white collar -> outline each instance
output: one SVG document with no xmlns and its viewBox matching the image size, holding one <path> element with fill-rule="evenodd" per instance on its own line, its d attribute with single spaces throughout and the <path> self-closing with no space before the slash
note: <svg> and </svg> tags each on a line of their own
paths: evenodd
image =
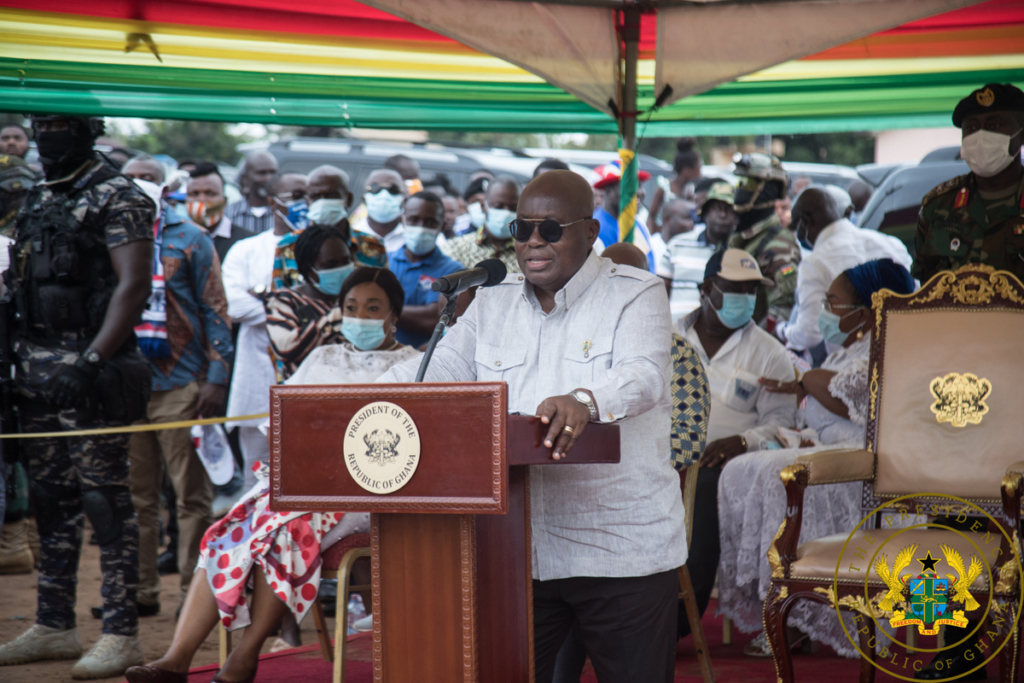
<svg viewBox="0 0 1024 683">
<path fill-rule="evenodd" d="M 232 225 L 231 220 L 225 216 L 210 234 L 211 239 L 217 237 L 226 238 L 230 238 Z"/>
</svg>

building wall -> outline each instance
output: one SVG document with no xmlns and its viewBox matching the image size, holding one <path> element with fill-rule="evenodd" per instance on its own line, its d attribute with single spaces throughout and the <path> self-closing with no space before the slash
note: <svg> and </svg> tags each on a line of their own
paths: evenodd
<svg viewBox="0 0 1024 683">
<path fill-rule="evenodd" d="M 961 139 L 960 129 L 951 126 L 942 128 L 910 129 L 883 131 L 877 133 L 875 143 L 875 163 L 917 162 L 928 153 L 937 148 L 949 146 L 959 146 Z"/>
</svg>

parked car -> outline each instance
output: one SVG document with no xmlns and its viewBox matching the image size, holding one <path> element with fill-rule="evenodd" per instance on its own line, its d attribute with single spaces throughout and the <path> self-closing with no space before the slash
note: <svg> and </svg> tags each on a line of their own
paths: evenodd
<svg viewBox="0 0 1024 683">
<path fill-rule="evenodd" d="M 540 160 L 516 151 L 500 148 L 486 148 L 454 147 L 432 143 L 409 143 L 355 139 L 317 138 L 291 138 L 272 142 L 245 143 L 237 148 L 244 154 L 259 149 L 270 151 L 278 161 L 280 172 L 307 174 L 320 165 L 329 164 L 339 167 L 349 174 L 355 194 L 359 194 L 369 173 L 381 167 L 386 159 L 397 154 L 403 154 L 418 161 L 421 171 L 421 179 L 428 181 L 438 173 L 446 173 L 454 188 L 460 191 L 467 185 L 471 174 L 483 168 L 497 174 L 512 176 L 524 184 L 532 178 L 533 172 Z M 588 168 L 572 164 L 571 169 L 591 180 L 594 173 Z M 244 162 L 238 162 L 239 173 Z"/>
<path fill-rule="evenodd" d="M 938 149 L 927 155 L 916 165 L 896 169 L 887 175 L 875 191 L 858 220 L 860 227 L 875 230 L 898 237 L 906 244 L 909 251 L 914 254 L 914 236 L 922 199 L 931 189 L 952 178 L 969 172 L 968 165 L 959 158 L 959 147 L 947 147 Z"/>
<path fill-rule="evenodd" d="M 618 159 L 616 151 L 535 148 L 526 148 L 522 151 L 536 159 L 557 158 L 571 165 L 575 164 L 592 169 Z M 657 176 L 664 176 L 670 179 L 675 177 L 675 173 L 671 164 L 650 155 L 640 154 L 638 160 L 640 170 L 650 173 L 651 177 L 643 186 L 646 193 L 645 203 L 649 204 L 657 187 Z"/>
</svg>

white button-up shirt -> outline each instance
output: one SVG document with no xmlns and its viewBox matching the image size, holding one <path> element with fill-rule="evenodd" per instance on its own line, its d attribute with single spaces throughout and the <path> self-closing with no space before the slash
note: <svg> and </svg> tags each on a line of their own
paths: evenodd
<svg viewBox="0 0 1024 683">
<path fill-rule="evenodd" d="M 766 442 L 776 436 L 779 427 L 794 428 L 797 406 L 795 395 L 769 393 L 758 381 L 761 376 L 788 382 L 796 378 L 791 360 L 781 343 L 752 322 L 734 332 L 710 360 L 693 325 L 702 313 L 699 309 L 678 322 L 679 332 L 698 352 L 708 378 L 711 395 L 711 408 L 708 422 L 707 443 L 731 436 L 741 435 L 745 438 L 749 452 L 764 449 Z"/>
<path fill-rule="evenodd" d="M 268 352 L 270 342 L 266 326 L 266 314 L 263 302 L 249 294 L 250 289 L 259 284 L 271 288 L 275 249 L 283 236 L 276 235 L 272 229 L 236 242 L 226 254 L 222 268 L 222 279 L 228 303 L 228 313 L 234 323 L 240 324 L 227 411 L 228 417 L 269 412 L 269 387 L 276 383 L 274 368 Z M 228 423 L 232 425 L 258 426 L 265 418 Z"/>
<path fill-rule="evenodd" d="M 794 308 L 789 321 L 783 329 L 788 347 L 799 350 L 809 350 L 820 344 L 823 340 L 817 325 L 818 316 L 821 311 L 821 302 L 834 279 L 845 270 L 876 259 L 889 258 L 910 270 L 912 260 L 902 241 L 897 238 L 872 230 L 858 228 L 848 220 L 843 218 L 826 227 L 819 235 L 811 252 L 805 254 L 799 265 L 797 280 L 797 304 Z"/>
<path fill-rule="evenodd" d="M 365 217 L 355 222 L 352 228 L 357 232 L 369 235 L 381 240 L 384 244 L 387 254 L 405 247 L 404 230 L 403 223 L 399 222 L 388 234 L 382 237 L 370 227 L 367 219 Z"/>
<path fill-rule="evenodd" d="M 613 464 L 531 466 L 530 472 L 533 562 L 533 578 L 548 580 L 578 576 L 626 577 L 648 575 L 680 567 L 687 557 L 679 476 L 670 463 L 671 378 L 671 329 L 666 291 L 659 277 L 635 268 L 617 265 L 592 253 L 574 277 L 555 296 L 555 307 L 545 314 L 523 275 L 511 274 L 498 286 L 479 290 L 473 303 L 437 347 L 425 379 L 430 382 L 507 381 L 509 411 L 533 415 L 544 400 L 582 387 L 593 392 L 602 421 L 620 421 L 621 463 Z M 381 382 L 412 381 L 420 360 L 416 359 L 388 371 Z"/>
</svg>

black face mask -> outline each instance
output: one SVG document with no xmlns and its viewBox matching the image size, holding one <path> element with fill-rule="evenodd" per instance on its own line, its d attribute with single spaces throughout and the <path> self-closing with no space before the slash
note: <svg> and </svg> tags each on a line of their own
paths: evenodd
<svg viewBox="0 0 1024 683">
<path fill-rule="evenodd" d="M 48 132 L 36 132 L 35 136 L 40 160 L 44 168 L 48 180 L 59 178 L 73 171 L 92 156 L 93 150 L 93 140 L 89 137 L 78 134 L 70 128 L 65 130 Z"/>
</svg>

